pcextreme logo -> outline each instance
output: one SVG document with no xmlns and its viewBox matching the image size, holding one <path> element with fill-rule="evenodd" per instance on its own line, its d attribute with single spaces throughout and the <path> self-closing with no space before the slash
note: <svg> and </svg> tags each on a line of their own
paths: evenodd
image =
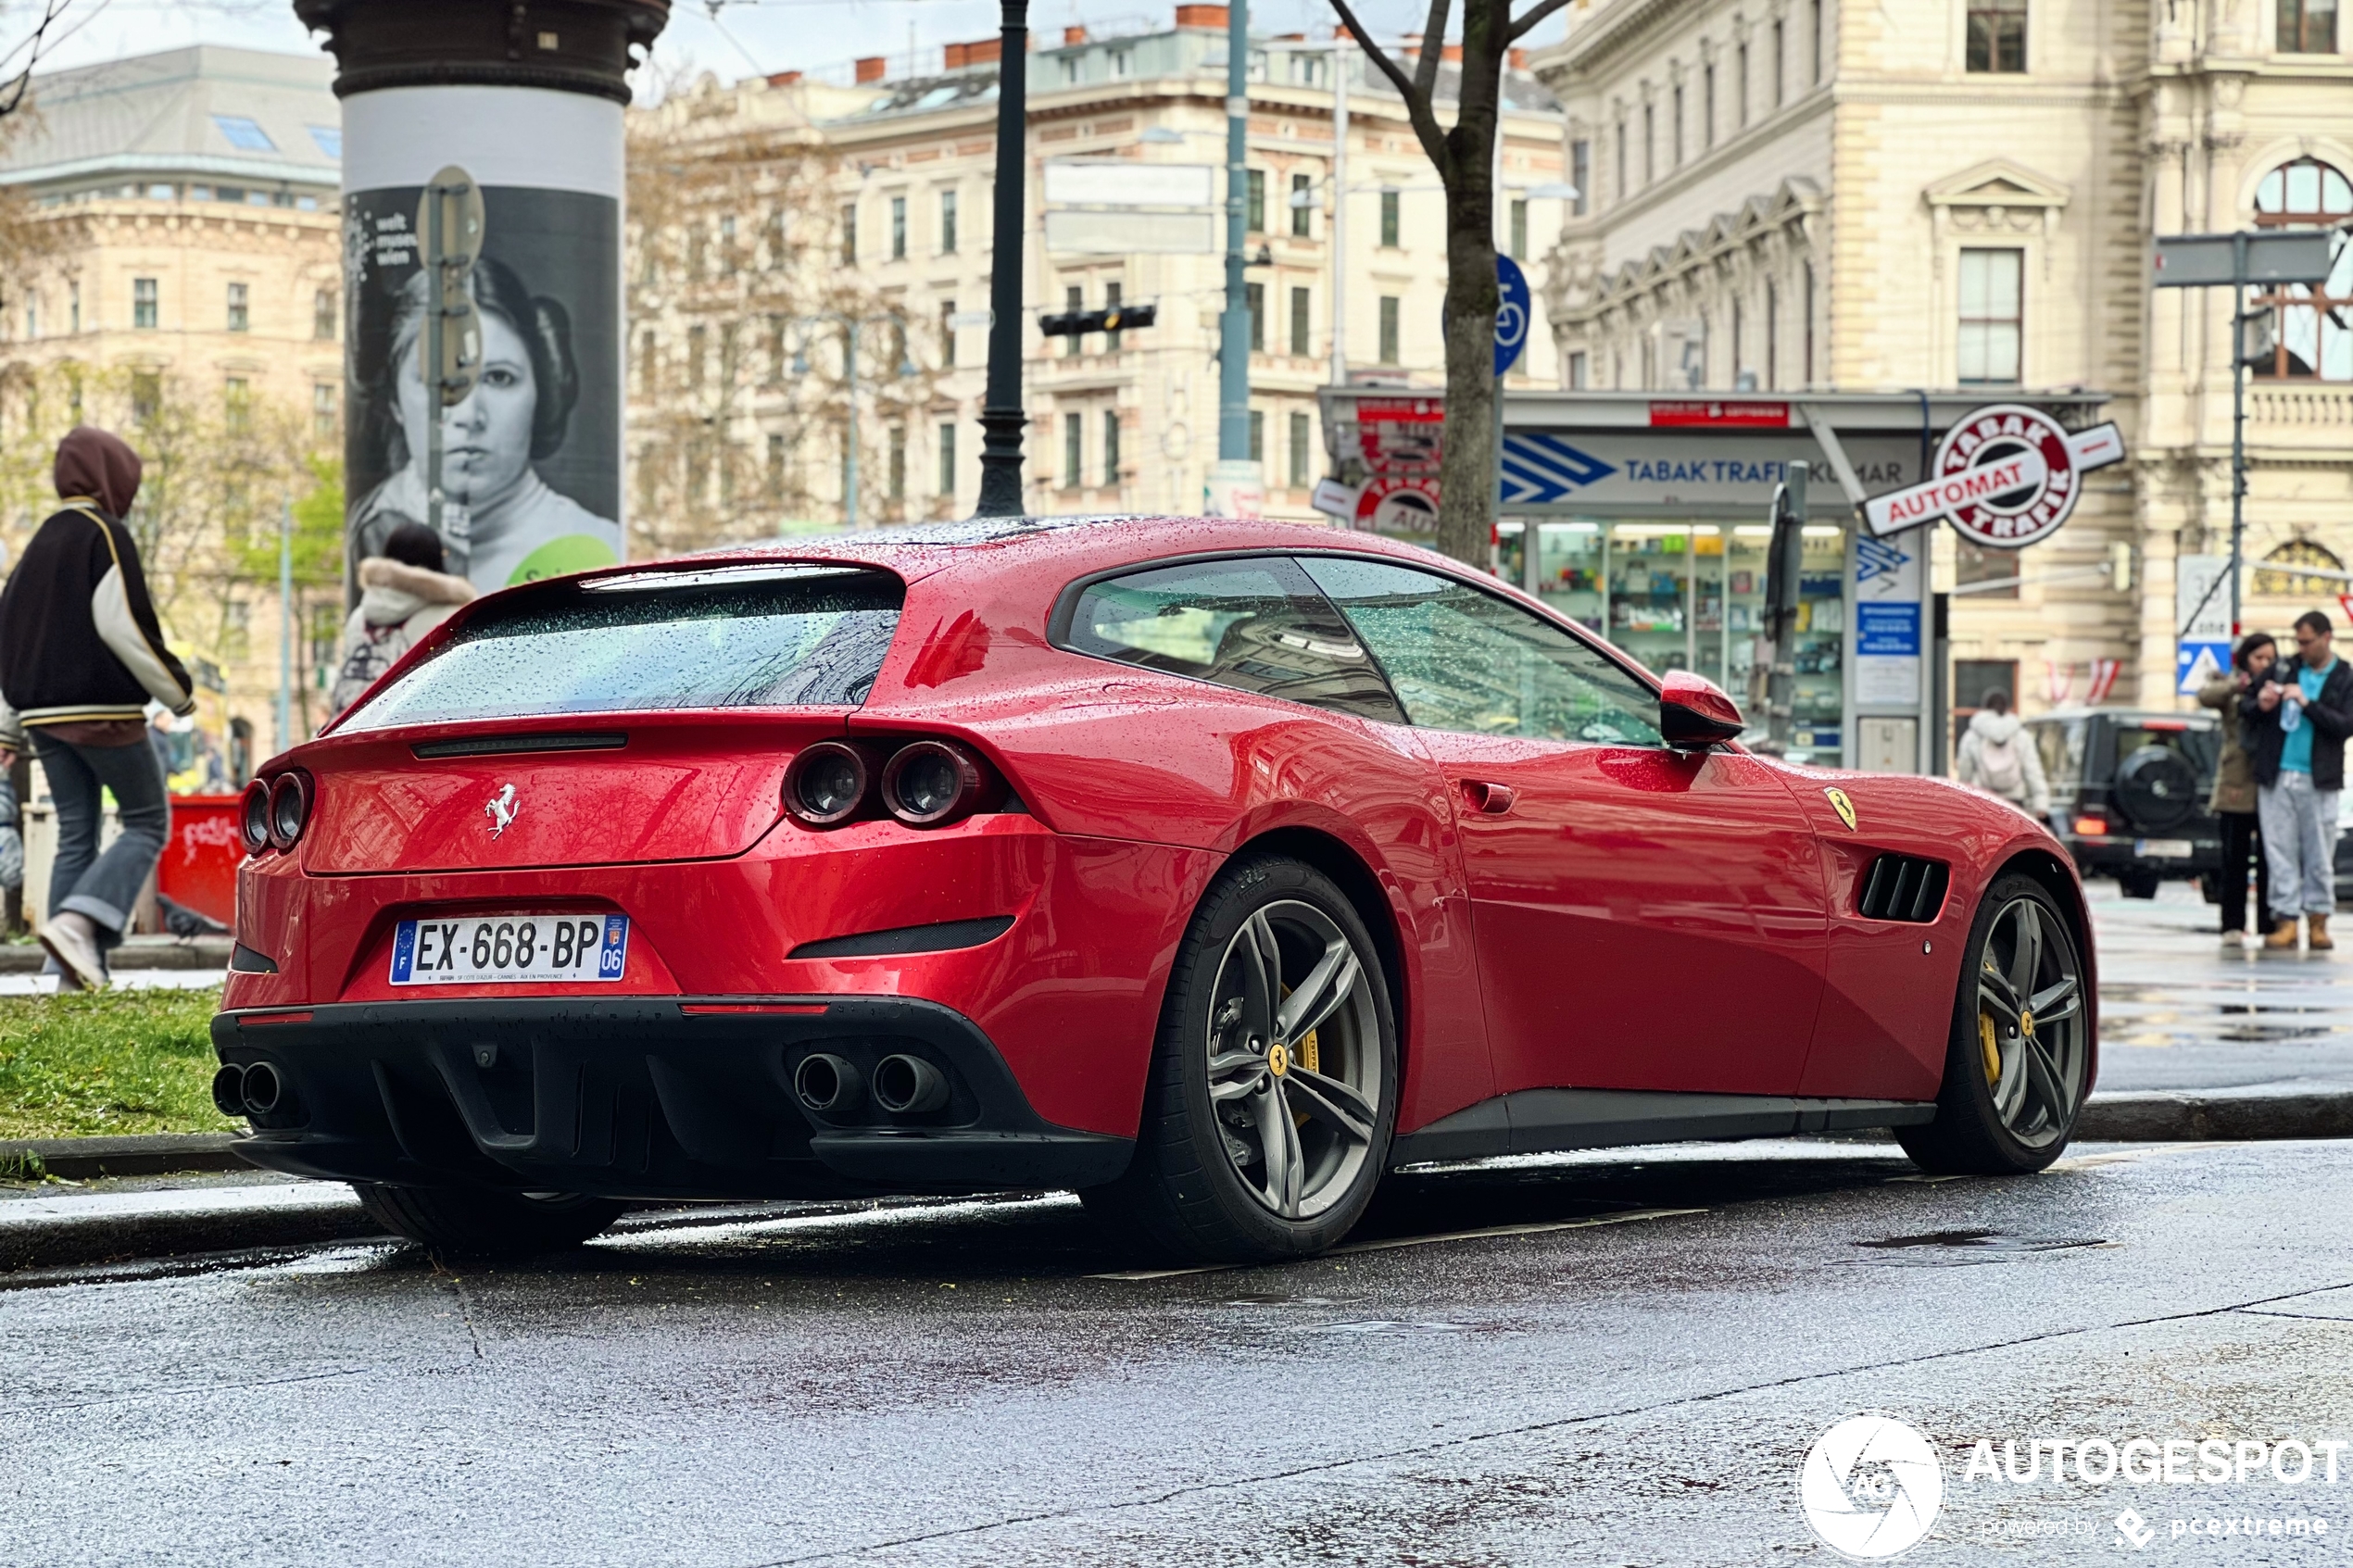
<svg viewBox="0 0 2353 1568">
<path fill-rule="evenodd" d="M 1845 1557 L 1867 1561 L 1893 1558 L 1922 1540 L 1932 1527 L 1943 1501 L 1944 1479 L 1940 1460 L 1927 1436 L 1895 1417 L 1874 1413 L 1849 1417 L 1832 1425 L 1816 1440 L 1801 1466 L 1800 1501 L 1811 1527 L 1824 1542 Z"/>
</svg>

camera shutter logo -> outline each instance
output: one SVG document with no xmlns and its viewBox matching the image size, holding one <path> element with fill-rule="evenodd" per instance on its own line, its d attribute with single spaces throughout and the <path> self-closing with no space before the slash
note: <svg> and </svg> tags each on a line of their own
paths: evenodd
<svg viewBox="0 0 2353 1568">
<path fill-rule="evenodd" d="M 1932 1445 L 1918 1429 L 1892 1417 L 1867 1413 L 1841 1421 L 1821 1434 L 1806 1455 L 1800 1474 L 1800 1502 L 1815 1533 L 1836 1551 L 1855 1559 L 1876 1560 L 1894 1557 L 1927 1537 L 1941 1507 L 1943 1486 L 1942 1465 Z"/>
</svg>

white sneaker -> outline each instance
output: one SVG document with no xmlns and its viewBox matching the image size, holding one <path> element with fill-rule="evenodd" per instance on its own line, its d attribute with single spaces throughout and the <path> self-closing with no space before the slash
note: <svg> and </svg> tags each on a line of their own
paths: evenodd
<svg viewBox="0 0 2353 1568">
<path fill-rule="evenodd" d="M 94 941 L 72 926 L 62 922 L 44 922 L 40 934 L 41 944 L 61 968 L 61 989 L 101 991 L 108 987 L 103 957 Z"/>
</svg>

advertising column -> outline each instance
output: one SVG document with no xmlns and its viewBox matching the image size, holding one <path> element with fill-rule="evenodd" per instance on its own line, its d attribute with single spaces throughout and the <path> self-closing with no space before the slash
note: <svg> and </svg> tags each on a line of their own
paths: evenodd
<svg viewBox="0 0 2353 1568">
<path fill-rule="evenodd" d="M 296 0 L 298 19 L 329 36 L 343 107 L 346 548 L 354 567 L 405 524 L 437 528 L 447 569 L 484 591 L 615 561 L 623 555 L 622 259 L 625 76 L 667 21 L 669 0 Z M 424 188 L 443 170 L 459 170 L 480 189 L 484 226 L 463 280 L 480 345 L 469 388 L 450 401 L 429 393 L 423 361 L 434 292 L 417 228 Z M 433 402 L 440 401 L 440 473 L 433 473 Z"/>
</svg>

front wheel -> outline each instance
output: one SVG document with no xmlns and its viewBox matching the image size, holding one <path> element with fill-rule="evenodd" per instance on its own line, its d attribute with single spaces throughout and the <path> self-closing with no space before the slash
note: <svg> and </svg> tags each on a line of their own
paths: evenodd
<svg viewBox="0 0 2353 1568">
<path fill-rule="evenodd" d="M 2054 1161 L 2070 1139 L 2086 1091 L 2092 1057 L 2091 1015 L 2084 989 L 2084 966 L 2073 929 L 2048 892 L 2026 875 L 1998 878 L 1981 903 L 1965 956 L 1936 1118 L 1929 1123 L 1896 1129 L 1899 1141 L 1917 1164 L 1934 1173 L 2010 1174 L 2040 1170 Z"/>
<path fill-rule="evenodd" d="M 392 1232 L 423 1246 L 437 1258 L 479 1260 L 525 1257 L 571 1249 L 603 1231 L 626 1210 L 618 1200 L 567 1194 L 523 1193 L 487 1187 L 446 1188 L 396 1186 L 354 1183 L 364 1211 Z"/>
<path fill-rule="evenodd" d="M 1309 1256 L 1335 1245 L 1362 1215 L 1384 1168 L 1395 1118 L 1398 1051 L 1388 990 L 1375 947 L 1356 909 L 1326 875 L 1297 860 L 1271 858 L 1248 860 L 1221 877 L 1196 913 L 1173 966 L 1134 1161 L 1119 1181 L 1083 1194 L 1089 1207 L 1123 1235 L 1143 1236 L 1162 1253 L 1194 1262 L 1254 1262 Z"/>
</svg>

